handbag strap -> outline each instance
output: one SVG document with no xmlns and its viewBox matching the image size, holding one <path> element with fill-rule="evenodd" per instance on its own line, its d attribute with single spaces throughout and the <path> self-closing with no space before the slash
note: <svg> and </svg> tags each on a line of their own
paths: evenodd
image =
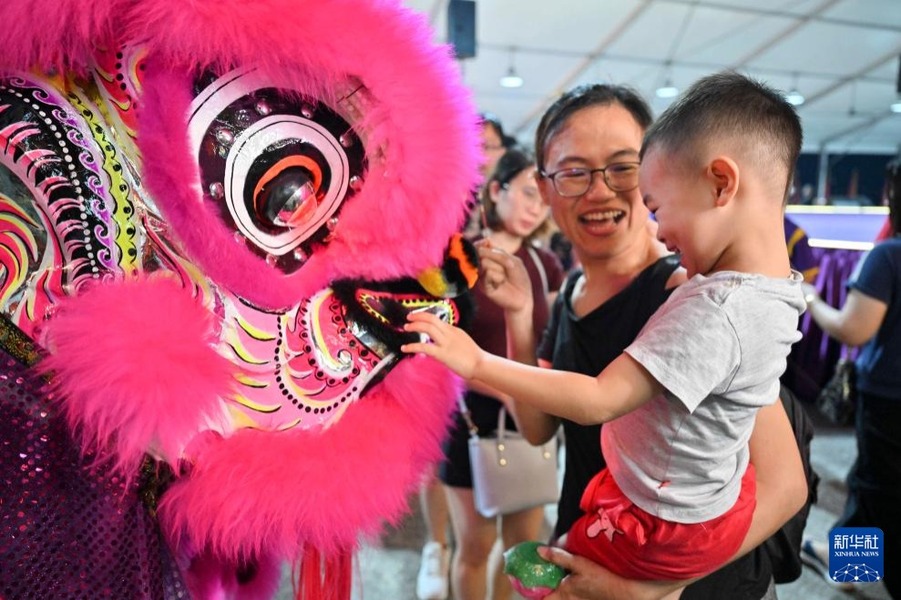
<svg viewBox="0 0 901 600">
<path fill-rule="evenodd" d="M 473 421 L 469 410 L 462 395 L 457 397 L 460 412 L 465 421 L 471 437 L 478 437 L 478 428 Z"/>
<path fill-rule="evenodd" d="M 478 437 L 479 430 L 473 421 L 469 410 L 462 395 L 458 397 L 458 405 L 462 416 L 468 428 L 471 437 Z M 498 441 L 505 439 L 506 427 L 506 407 L 502 405 L 499 411 L 497 434 Z"/>
<path fill-rule="evenodd" d="M 505 439 L 506 429 L 506 408 L 503 404 L 498 414 L 497 438 L 499 442 L 503 441 Z"/>
<path fill-rule="evenodd" d="M 541 280 L 544 296 L 547 297 L 549 293 L 549 285 L 546 271 L 542 262 L 535 248 L 528 244 L 527 246 L 527 250 L 535 266 Z"/>
</svg>

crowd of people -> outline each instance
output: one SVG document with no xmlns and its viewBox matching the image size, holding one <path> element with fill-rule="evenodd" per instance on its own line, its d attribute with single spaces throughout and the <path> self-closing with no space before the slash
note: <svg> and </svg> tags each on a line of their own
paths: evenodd
<svg viewBox="0 0 901 600">
<path fill-rule="evenodd" d="M 843 307 L 831 308 L 816 295 L 817 265 L 802 229 L 785 217 L 784 206 L 801 143 L 800 125 L 794 111 L 775 90 L 733 72 L 703 78 L 655 122 L 647 103 L 629 87 L 609 84 L 584 85 L 565 92 L 543 115 L 536 133 L 534 153 L 512 148 L 497 119 L 485 119 L 485 181 L 468 226 L 482 261 L 482 281 L 476 294 L 480 318 L 464 333 L 420 314 L 407 326 L 430 339 L 406 349 L 438 358 L 464 377 L 468 386 L 462 406 L 478 419 L 479 432 L 492 433 L 502 406 L 514 417 L 507 424 L 537 446 L 559 436 L 565 449 L 557 520 L 542 556 L 566 569 L 569 574 L 548 600 L 606 598 L 775 599 L 775 583 L 785 581 L 772 540 L 814 498 L 801 420 L 807 417 L 779 382 L 791 345 L 799 338 L 798 315 L 806 309 L 823 330 L 843 343 L 863 347 L 858 359 L 860 401 L 856 424 L 859 455 L 849 477 L 848 505 L 837 526 L 874 526 L 886 532 L 886 589 L 899 598 L 892 571 L 901 552 L 893 505 L 899 495 L 898 443 L 889 433 L 898 421 L 897 392 L 901 387 L 901 243 L 891 234 L 868 255 Z M 459 600 L 512 597 L 499 567 L 499 552 L 525 539 L 537 539 L 544 512 L 537 508 L 488 520 L 474 510 L 465 421 L 460 416 L 451 432 L 437 480 L 423 487 L 424 513 L 449 499 L 451 541 L 432 518 L 416 591 L 420 600 Z M 889 167 L 887 193 L 893 231 L 897 231 L 899 168 Z M 825 562 L 824 539 L 804 543 L 803 552 Z M 454 548 L 448 571 L 425 550 Z M 788 550 L 798 559 L 803 521 L 789 537 Z M 553 223 L 554 235 L 539 237 L 547 223 Z M 538 276 L 536 256 L 549 277 Z"/>
</svg>

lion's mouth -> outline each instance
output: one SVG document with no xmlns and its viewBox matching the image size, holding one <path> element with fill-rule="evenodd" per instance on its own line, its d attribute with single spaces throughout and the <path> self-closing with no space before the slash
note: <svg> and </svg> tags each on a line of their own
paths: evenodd
<svg viewBox="0 0 901 600">
<path fill-rule="evenodd" d="M 245 426 L 273 430 L 293 428 L 328 427 L 335 423 L 349 406 L 364 397 L 368 390 L 383 379 L 404 356 L 399 350 L 400 345 L 417 339 L 416 334 L 405 332 L 403 326 L 410 312 L 427 310 L 456 325 L 469 309 L 465 300 L 438 298 L 425 293 L 412 278 L 394 282 L 377 284 L 354 280 L 342 280 L 302 301 L 297 307 L 280 315 L 259 314 L 244 303 L 238 329 L 231 332 L 229 348 L 241 367 L 240 388 L 232 407 L 237 422 Z M 259 326 L 262 322 L 270 323 L 269 327 Z"/>
</svg>

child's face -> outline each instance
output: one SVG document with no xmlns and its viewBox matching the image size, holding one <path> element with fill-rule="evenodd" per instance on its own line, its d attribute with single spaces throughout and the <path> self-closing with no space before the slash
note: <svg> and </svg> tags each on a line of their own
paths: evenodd
<svg viewBox="0 0 901 600">
<path fill-rule="evenodd" d="M 658 222 L 657 237 L 670 251 L 680 253 L 682 258 L 681 262 L 688 272 L 689 277 L 699 273 L 703 274 L 712 270 L 719 254 L 719 243 L 718 234 L 720 229 L 714 221 L 714 202 L 705 184 L 703 168 L 691 166 L 671 155 L 652 147 L 644 155 L 639 173 L 640 187 L 645 204 Z"/>
</svg>

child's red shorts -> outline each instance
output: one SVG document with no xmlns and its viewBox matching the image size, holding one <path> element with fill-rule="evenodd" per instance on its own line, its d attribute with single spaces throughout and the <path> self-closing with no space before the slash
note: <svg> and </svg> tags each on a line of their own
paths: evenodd
<svg viewBox="0 0 901 600">
<path fill-rule="evenodd" d="M 583 494 L 580 506 L 585 513 L 573 526 L 567 534 L 566 547 L 569 552 L 589 558 L 625 578 L 645 580 L 680 580 L 693 578 L 712 572 L 732 558 L 747 534 L 756 503 L 756 484 L 754 468 L 750 463 L 742 481 L 739 499 L 727 513 L 705 522 L 692 524 L 683 524 L 665 521 L 646 512 L 633 504 L 627 499 L 606 469 L 594 477 Z"/>
</svg>

